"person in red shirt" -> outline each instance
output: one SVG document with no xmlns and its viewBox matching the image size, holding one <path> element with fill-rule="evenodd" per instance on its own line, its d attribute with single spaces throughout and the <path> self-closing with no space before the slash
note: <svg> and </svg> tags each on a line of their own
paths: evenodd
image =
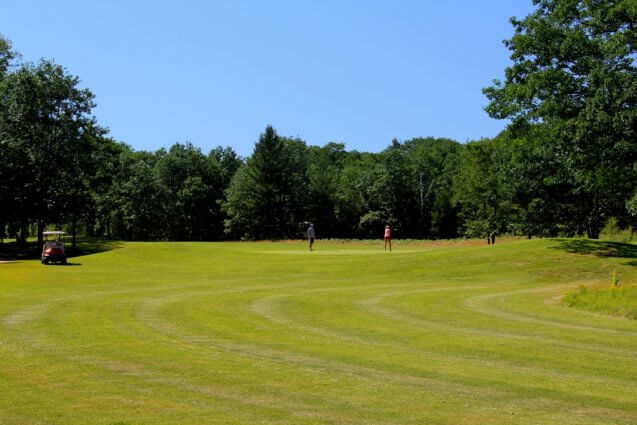
<svg viewBox="0 0 637 425">
<path fill-rule="evenodd" d="M 390 252 L 392 250 L 391 243 L 391 230 L 389 225 L 387 225 L 385 226 L 384 237 L 384 244 L 385 242 L 384 248 L 386 252 L 387 248 L 388 243 Z"/>
</svg>

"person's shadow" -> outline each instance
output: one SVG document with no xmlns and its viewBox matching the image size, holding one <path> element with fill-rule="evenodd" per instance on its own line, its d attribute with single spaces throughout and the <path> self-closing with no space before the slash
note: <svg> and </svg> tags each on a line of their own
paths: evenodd
<svg viewBox="0 0 637 425">
<path fill-rule="evenodd" d="M 594 255 L 600 257 L 609 257 L 633 259 L 637 259 L 637 245 L 629 243 L 616 242 L 612 241 L 604 241 L 585 239 L 553 239 L 559 243 L 553 249 L 559 249 L 569 253 Z M 627 265 L 637 266 L 637 260 L 634 260 L 623 263 Z"/>
</svg>

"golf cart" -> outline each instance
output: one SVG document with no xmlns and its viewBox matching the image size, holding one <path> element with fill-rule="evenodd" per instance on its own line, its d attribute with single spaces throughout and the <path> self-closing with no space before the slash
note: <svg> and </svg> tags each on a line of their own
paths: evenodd
<svg viewBox="0 0 637 425">
<path fill-rule="evenodd" d="M 60 262 L 63 264 L 67 263 L 64 246 L 64 236 L 67 232 L 59 231 L 44 231 L 43 235 L 45 239 L 44 244 L 42 249 L 41 262 L 46 265 L 50 262 Z"/>
</svg>

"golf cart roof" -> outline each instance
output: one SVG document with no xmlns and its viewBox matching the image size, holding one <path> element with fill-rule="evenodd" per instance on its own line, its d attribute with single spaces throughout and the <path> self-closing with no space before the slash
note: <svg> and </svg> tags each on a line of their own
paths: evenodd
<svg viewBox="0 0 637 425">
<path fill-rule="evenodd" d="M 43 235 L 64 235 L 67 233 L 63 231 L 45 231 L 44 230 Z"/>
</svg>

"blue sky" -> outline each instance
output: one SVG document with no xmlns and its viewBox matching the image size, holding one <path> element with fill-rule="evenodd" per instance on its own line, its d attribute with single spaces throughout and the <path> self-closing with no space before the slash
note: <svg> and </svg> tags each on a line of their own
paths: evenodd
<svg viewBox="0 0 637 425">
<path fill-rule="evenodd" d="M 502 40 L 512 35 L 511 16 L 523 17 L 532 10 L 531 0 L 385 1 L 108 1 L 59 1 L 4 2 L 0 16 L 0 33 L 11 40 L 26 61 L 52 57 L 95 93 L 97 106 L 94 112 L 100 124 L 109 128 L 111 136 L 138 149 L 153 150 L 188 140 L 206 152 L 217 145 L 232 146 L 240 155 L 248 155 L 267 124 L 272 124 L 281 135 L 300 137 L 310 144 L 322 145 L 330 141 L 344 142 L 348 150 L 382 151 L 394 137 L 400 140 L 423 136 L 448 137 L 461 141 L 496 135 L 507 123 L 490 119 L 483 109 L 487 101 L 480 89 L 500 77 L 511 60 Z"/>
</svg>

